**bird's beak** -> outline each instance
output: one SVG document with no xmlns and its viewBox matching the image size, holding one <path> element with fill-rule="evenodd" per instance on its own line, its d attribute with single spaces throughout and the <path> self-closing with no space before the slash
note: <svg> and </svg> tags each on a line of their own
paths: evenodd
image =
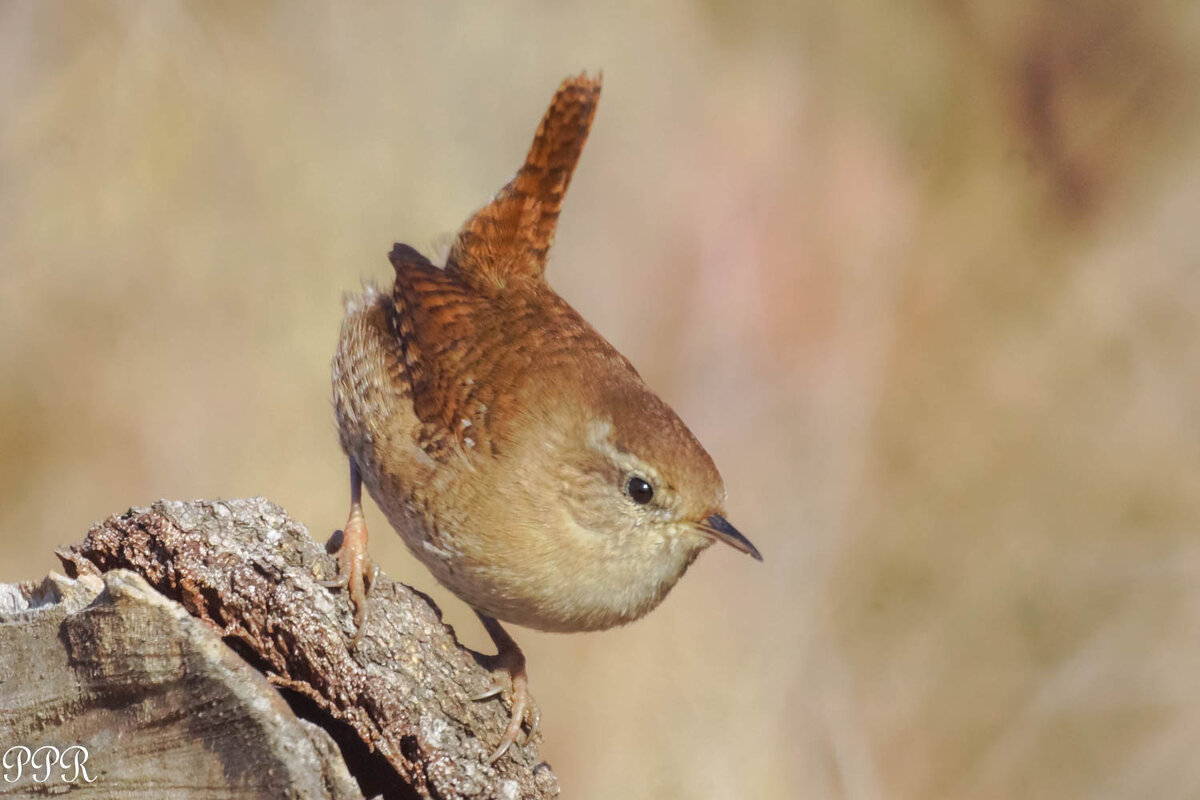
<svg viewBox="0 0 1200 800">
<path fill-rule="evenodd" d="M 762 561 L 762 556 L 752 543 L 720 515 L 714 514 L 708 517 L 702 522 L 696 525 L 698 530 L 709 535 L 715 539 L 731 546 L 740 551 L 748 554 L 757 560 Z"/>
</svg>

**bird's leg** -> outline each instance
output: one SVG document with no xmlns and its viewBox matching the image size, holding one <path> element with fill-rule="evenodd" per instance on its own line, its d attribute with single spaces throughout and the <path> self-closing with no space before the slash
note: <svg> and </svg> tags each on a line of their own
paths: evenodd
<svg viewBox="0 0 1200 800">
<path fill-rule="evenodd" d="M 345 587 L 354 608 L 355 633 L 352 641 L 357 645 L 362 635 L 367 618 L 369 592 L 378 568 L 373 569 L 368 579 L 367 568 L 370 562 L 367 550 L 367 531 L 361 503 L 362 489 L 361 477 L 355 461 L 350 459 L 351 510 L 343 532 L 341 545 L 337 555 L 339 576 L 336 580 L 325 582 L 326 586 Z"/>
<path fill-rule="evenodd" d="M 541 715 L 528 692 L 525 657 L 516 643 L 495 618 L 475 611 L 499 651 L 493 661 L 497 668 L 506 671 L 510 675 L 512 709 L 509 723 L 497 748 L 489 758 L 489 764 L 498 760 L 519 737 L 526 717 L 530 718 L 527 740 L 535 734 Z M 502 688 L 497 681 L 485 692 L 473 698 L 480 701 L 501 694 Z"/>
</svg>

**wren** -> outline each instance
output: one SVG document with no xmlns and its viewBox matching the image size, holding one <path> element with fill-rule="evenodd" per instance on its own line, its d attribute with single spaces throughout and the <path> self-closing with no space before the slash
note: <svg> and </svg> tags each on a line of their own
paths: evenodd
<svg viewBox="0 0 1200 800">
<path fill-rule="evenodd" d="M 359 636 L 367 621 L 369 574 L 360 486 L 362 482 L 415 556 L 446 586 L 475 610 L 499 650 L 496 663 L 511 676 L 511 722 L 491 759 L 496 760 L 518 737 L 532 711 L 522 653 L 498 621 L 559 632 L 599 630 L 633 621 L 657 606 L 702 550 L 718 540 L 761 560 L 757 549 L 724 518 L 725 488 L 713 460 L 673 410 L 646 386 L 631 364 L 548 285 L 543 274 L 564 196 L 590 130 L 600 93 L 600 80 L 581 75 L 562 82 L 537 130 L 524 164 L 507 185 L 462 226 L 441 269 L 411 247 L 398 243 L 389 255 L 396 275 L 390 294 L 371 287 L 349 298 L 331 373 L 340 441 L 350 463 L 351 509 L 338 556 L 340 583 L 347 585 Z"/>
</svg>

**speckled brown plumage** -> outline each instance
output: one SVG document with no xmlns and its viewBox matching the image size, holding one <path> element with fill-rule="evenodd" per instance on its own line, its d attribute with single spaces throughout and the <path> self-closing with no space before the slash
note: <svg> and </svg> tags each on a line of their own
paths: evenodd
<svg viewBox="0 0 1200 800">
<path fill-rule="evenodd" d="M 396 277 L 390 294 L 370 288 L 350 299 L 333 365 L 334 398 L 341 443 L 351 462 L 352 502 L 340 563 L 362 626 L 366 624 L 366 533 L 356 492 L 360 478 L 407 545 L 439 580 L 477 610 L 501 651 L 501 664 L 513 675 L 514 721 L 496 757 L 517 737 L 527 701 L 523 657 L 496 619 L 557 632 L 601 629 L 636 619 L 658 604 L 699 553 L 716 539 L 759 557 L 753 546 L 724 520 L 724 485 L 709 455 L 675 413 L 644 384 L 632 365 L 544 282 L 544 269 L 563 198 L 589 131 L 599 96 L 600 81 L 581 76 L 564 81 L 541 123 L 524 165 L 495 198 L 462 226 L 443 270 L 408 245 L 396 244 L 390 255 Z"/>
</svg>

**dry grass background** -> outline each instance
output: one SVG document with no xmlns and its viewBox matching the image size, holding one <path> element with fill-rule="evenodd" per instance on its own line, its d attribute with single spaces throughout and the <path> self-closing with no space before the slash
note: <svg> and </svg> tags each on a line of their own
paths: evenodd
<svg viewBox="0 0 1200 800">
<path fill-rule="evenodd" d="M 0 3 L 0 579 L 34 578 L 52 566 L 51 547 L 78 539 L 92 520 L 156 498 L 269 495 L 322 536 L 345 521 L 346 481 L 327 396 L 342 291 L 391 273 L 385 254 L 396 239 L 429 251 L 511 175 L 558 80 L 582 69 L 604 69 L 606 95 L 564 213 L 550 281 L 628 356 L 692 426 L 724 471 L 733 519 L 764 551 L 764 565 L 719 549 L 705 555 L 659 611 L 625 630 L 570 637 L 516 631 L 528 653 L 552 762 L 571 797 L 1186 798 L 1200 789 L 1200 168 L 1200 6 L 1175 2 L 1026 3 L 635 3 Z M 439 589 L 372 512 L 373 551 L 391 573 L 432 592 L 471 643 L 485 640 L 467 610 Z"/>
</svg>

